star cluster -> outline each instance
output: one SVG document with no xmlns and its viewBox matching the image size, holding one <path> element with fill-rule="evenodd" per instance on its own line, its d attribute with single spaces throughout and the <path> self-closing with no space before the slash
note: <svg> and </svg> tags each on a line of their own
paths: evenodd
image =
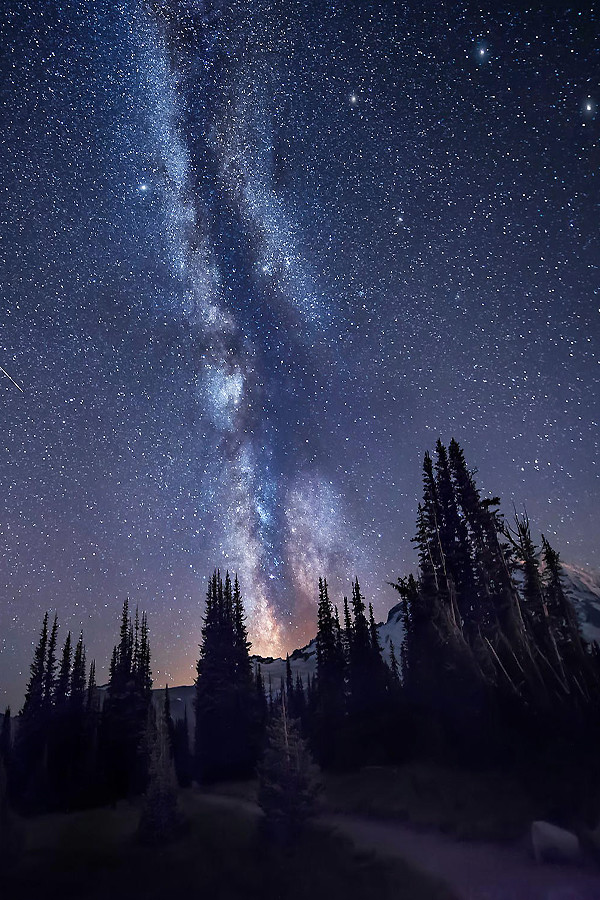
<svg viewBox="0 0 600 900">
<path fill-rule="evenodd" d="M 594 9 L 545 10 L 522 3 L 420 7 L 416 4 L 217 0 L 156 0 L 152 3 L 69 0 L 64 3 L 13 2 L 3 18 L 0 159 L 0 258 L 3 270 L 0 357 L 3 513 L 0 525 L 0 700 L 21 701 L 34 636 L 45 609 L 57 610 L 64 628 L 81 629 L 101 672 L 110 652 L 120 604 L 126 595 L 149 612 L 157 682 L 190 682 L 197 651 L 207 575 L 214 565 L 239 571 L 255 648 L 265 654 L 290 650 L 315 633 L 315 579 L 326 573 L 338 598 L 356 573 L 380 616 L 394 600 L 385 583 L 415 566 L 411 544 L 423 453 L 438 437 L 461 440 L 484 488 L 521 507 L 571 563 L 598 565 L 599 240 L 597 227 L 600 30 Z"/>
</svg>

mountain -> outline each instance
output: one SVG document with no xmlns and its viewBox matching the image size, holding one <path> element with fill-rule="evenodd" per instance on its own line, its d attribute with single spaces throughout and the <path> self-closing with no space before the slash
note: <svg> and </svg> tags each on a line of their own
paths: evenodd
<svg viewBox="0 0 600 900">
<path fill-rule="evenodd" d="M 564 581 L 567 592 L 576 610 L 585 639 L 590 642 L 597 641 L 600 645 L 600 571 L 563 564 Z M 390 640 L 394 643 L 398 661 L 403 637 L 403 628 L 401 618 L 401 606 L 399 602 L 389 610 L 386 621 L 378 624 L 378 632 L 385 659 L 389 662 Z M 305 646 L 295 651 L 289 656 L 294 680 L 299 673 L 306 685 L 308 675 L 313 676 L 316 671 L 316 638 Z M 187 707 L 191 730 L 194 719 L 194 684 L 169 688 L 171 709 L 174 719 L 182 718 Z M 268 692 L 270 680 L 274 696 L 279 693 L 281 682 L 285 677 L 286 659 L 252 656 L 253 665 L 260 665 Z M 155 704 L 160 707 L 164 701 L 164 689 L 156 689 L 153 694 Z M 3 718 L 0 713 L 0 725 Z"/>
<path fill-rule="evenodd" d="M 568 594 L 576 610 L 585 639 L 590 642 L 597 641 L 600 645 L 600 572 L 585 568 L 580 568 L 563 564 L 564 582 Z M 389 610 L 386 621 L 377 625 L 379 637 L 385 659 L 389 662 L 390 644 L 392 640 L 399 660 L 403 634 L 401 606 L 399 602 Z M 316 671 L 316 638 L 290 655 L 290 662 L 294 679 L 299 673 L 305 685 L 308 675 L 313 676 Z M 286 659 L 279 658 L 252 656 L 253 665 L 260 664 L 268 693 L 270 680 L 274 696 L 280 692 L 281 680 L 285 680 L 286 668 Z M 170 688 L 170 699 L 173 718 L 181 718 L 187 706 L 189 720 L 193 722 L 194 714 L 193 704 L 194 696 L 194 685 Z M 165 689 L 154 691 L 156 702 L 162 703 Z"/>
<path fill-rule="evenodd" d="M 563 564 L 564 582 L 569 596 L 576 610 L 581 625 L 583 636 L 587 641 L 600 643 L 600 572 L 587 568 L 581 568 Z"/>
</svg>

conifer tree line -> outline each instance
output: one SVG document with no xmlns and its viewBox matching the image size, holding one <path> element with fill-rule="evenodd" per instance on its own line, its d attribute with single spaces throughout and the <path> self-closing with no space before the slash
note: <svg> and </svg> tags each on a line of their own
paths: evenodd
<svg viewBox="0 0 600 900">
<path fill-rule="evenodd" d="M 51 625 L 46 612 L 30 669 L 30 676 L 15 738 L 11 741 L 10 710 L 5 713 L 2 746 L 3 760 L 10 776 L 9 791 L 26 808 L 54 808 L 60 805 L 79 805 L 86 792 L 86 783 L 97 716 L 97 696 L 94 661 L 87 667 L 83 635 L 79 636 L 74 646 L 70 632 L 66 636 L 60 655 L 58 651 L 58 620 L 55 615 Z"/>
<path fill-rule="evenodd" d="M 152 686 L 147 618 L 137 612 L 132 620 L 127 599 L 123 607 L 119 640 L 112 653 L 108 685 L 102 694 L 97 687 L 95 660 L 88 664 L 82 633 L 74 645 L 69 631 L 58 654 L 58 620 L 56 615 L 51 626 L 46 612 L 35 649 L 23 706 L 14 737 L 11 733 L 10 709 L 4 715 L 0 751 L 9 776 L 9 794 L 14 803 L 25 811 L 77 808 L 131 794 L 143 786 L 145 778 L 142 738 L 146 726 Z"/>
<path fill-rule="evenodd" d="M 327 581 L 319 578 L 318 625 L 316 644 L 317 669 L 315 678 L 309 686 L 305 718 L 313 749 L 321 765 L 335 768 L 352 766 L 367 762 L 384 762 L 394 756 L 393 744 L 400 707 L 399 701 L 400 687 L 398 668 L 393 655 L 390 667 L 384 662 L 371 603 L 367 610 L 358 580 L 354 581 L 350 603 L 344 596 L 342 625 L 337 607 L 330 600 Z M 292 694 L 288 702 L 292 708 L 295 701 Z"/>
<path fill-rule="evenodd" d="M 367 764 L 398 763 L 413 757 L 468 763 L 514 766 L 523 758 L 555 769 L 577 757 L 584 772 L 597 774 L 598 762 L 585 752 L 600 740 L 600 650 L 583 639 L 574 610 L 563 588 L 560 559 L 544 536 L 536 548 L 526 514 L 507 524 L 498 509 L 499 500 L 483 498 L 455 440 L 447 448 L 438 441 L 433 459 L 427 452 L 423 466 L 423 497 L 417 516 L 418 575 L 398 579 L 404 634 L 401 648 L 389 647 L 389 663 L 385 661 L 371 604 L 367 604 L 357 578 L 339 611 L 330 598 L 326 578 L 318 579 L 316 669 L 313 677 L 294 676 L 289 655 L 281 683 L 266 682 L 260 665 L 253 666 L 239 579 L 215 570 L 209 579 L 195 681 L 194 722 L 172 719 L 168 687 L 160 711 L 152 701 L 151 655 L 147 617 L 124 605 L 105 690 L 96 687 L 94 661 L 88 666 L 83 638 L 67 635 L 59 651 L 57 621 L 45 616 L 34 653 L 25 700 L 15 735 L 8 709 L 0 733 L 0 758 L 8 775 L 10 799 L 23 810 L 74 808 L 147 792 L 146 828 L 157 831 L 175 816 L 170 785 L 175 777 L 180 786 L 262 774 L 261 797 L 274 822 L 283 815 L 291 834 L 313 794 L 312 755 L 324 769 L 354 768 Z M 302 786 L 302 799 L 286 813 L 274 803 L 282 784 Z"/>
<path fill-rule="evenodd" d="M 483 499 L 458 443 L 453 440 L 447 448 L 438 440 L 434 460 L 427 452 L 423 466 L 423 499 L 418 509 L 416 541 L 419 553 L 419 576 L 399 579 L 395 586 L 402 597 L 404 629 L 401 663 L 404 700 L 416 711 L 421 723 L 421 741 L 432 750 L 461 757 L 484 753 L 505 759 L 507 752 L 525 753 L 532 742 L 546 751 L 561 744 L 584 747 L 596 740 L 600 707 L 600 654 L 597 644 L 590 646 L 583 639 L 575 611 L 564 590 L 559 556 L 544 536 L 539 549 L 534 543 L 527 514 L 517 515 L 509 525 L 498 510 L 499 498 Z"/>
</svg>

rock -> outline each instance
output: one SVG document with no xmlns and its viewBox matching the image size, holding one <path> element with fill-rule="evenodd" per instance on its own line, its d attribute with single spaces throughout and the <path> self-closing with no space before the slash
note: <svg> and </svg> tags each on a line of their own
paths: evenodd
<svg viewBox="0 0 600 900">
<path fill-rule="evenodd" d="M 534 821 L 531 826 L 531 836 L 534 858 L 538 864 L 546 862 L 578 863 L 581 858 L 581 850 L 579 840 L 575 834 L 545 821 Z"/>
</svg>

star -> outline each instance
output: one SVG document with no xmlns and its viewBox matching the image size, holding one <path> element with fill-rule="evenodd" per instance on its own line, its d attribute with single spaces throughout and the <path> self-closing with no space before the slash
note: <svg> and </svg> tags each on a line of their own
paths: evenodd
<svg viewBox="0 0 600 900">
<path fill-rule="evenodd" d="M 5 24 L 12 57 L 4 66 L 2 101 L 14 126 L 0 151 L 0 243 L 15 272 L 3 285 L 0 428 L 7 509 L 0 544 L 0 650 L 0 705 L 21 703 L 40 611 L 57 608 L 61 624 L 74 630 L 90 611 L 86 640 L 105 675 L 114 633 L 95 609 L 132 595 L 151 616 L 158 670 L 187 681 L 201 629 L 203 581 L 219 560 L 240 573 L 252 638 L 266 649 L 278 626 L 288 650 L 315 635 L 315 578 L 327 574 L 343 594 L 345 580 L 357 574 L 384 617 L 392 598 L 387 580 L 414 570 L 413 526 L 421 490 L 420 460 L 436 439 L 464 441 L 468 463 L 481 467 L 482 487 L 527 507 L 536 530 L 553 534 L 567 561 L 598 566 L 597 477 L 590 455 L 597 439 L 600 329 L 591 250 L 597 235 L 594 154 L 599 97 L 590 65 L 588 30 L 576 6 L 521 4 L 518 16 L 465 3 L 451 22 L 404 5 L 401 24 L 365 4 L 304 4 L 302 17 L 286 16 L 272 37 L 268 4 L 254 4 L 251 29 L 243 16 L 216 13 L 203 40 L 180 40 L 190 4 L 178 4 L 172 17 L 135 16 L 127 4 L 105 4 L 102 28 L 81 29 L 79 4 L 60 4 L 64 28 L 56 29 L 54 4 L 37 4 L 35 29 L 15 15 Z M 82 215 L 94 203 L 89 242 L 82 243 Z M 94 59 L 94 78 L 80 78 L 80 54 Z M 309 33 L 310 52 L 273 53 L 270 46 L 299 47 Z M 46 313 L 56 308 L 60 328 Z"/>
</svg>

